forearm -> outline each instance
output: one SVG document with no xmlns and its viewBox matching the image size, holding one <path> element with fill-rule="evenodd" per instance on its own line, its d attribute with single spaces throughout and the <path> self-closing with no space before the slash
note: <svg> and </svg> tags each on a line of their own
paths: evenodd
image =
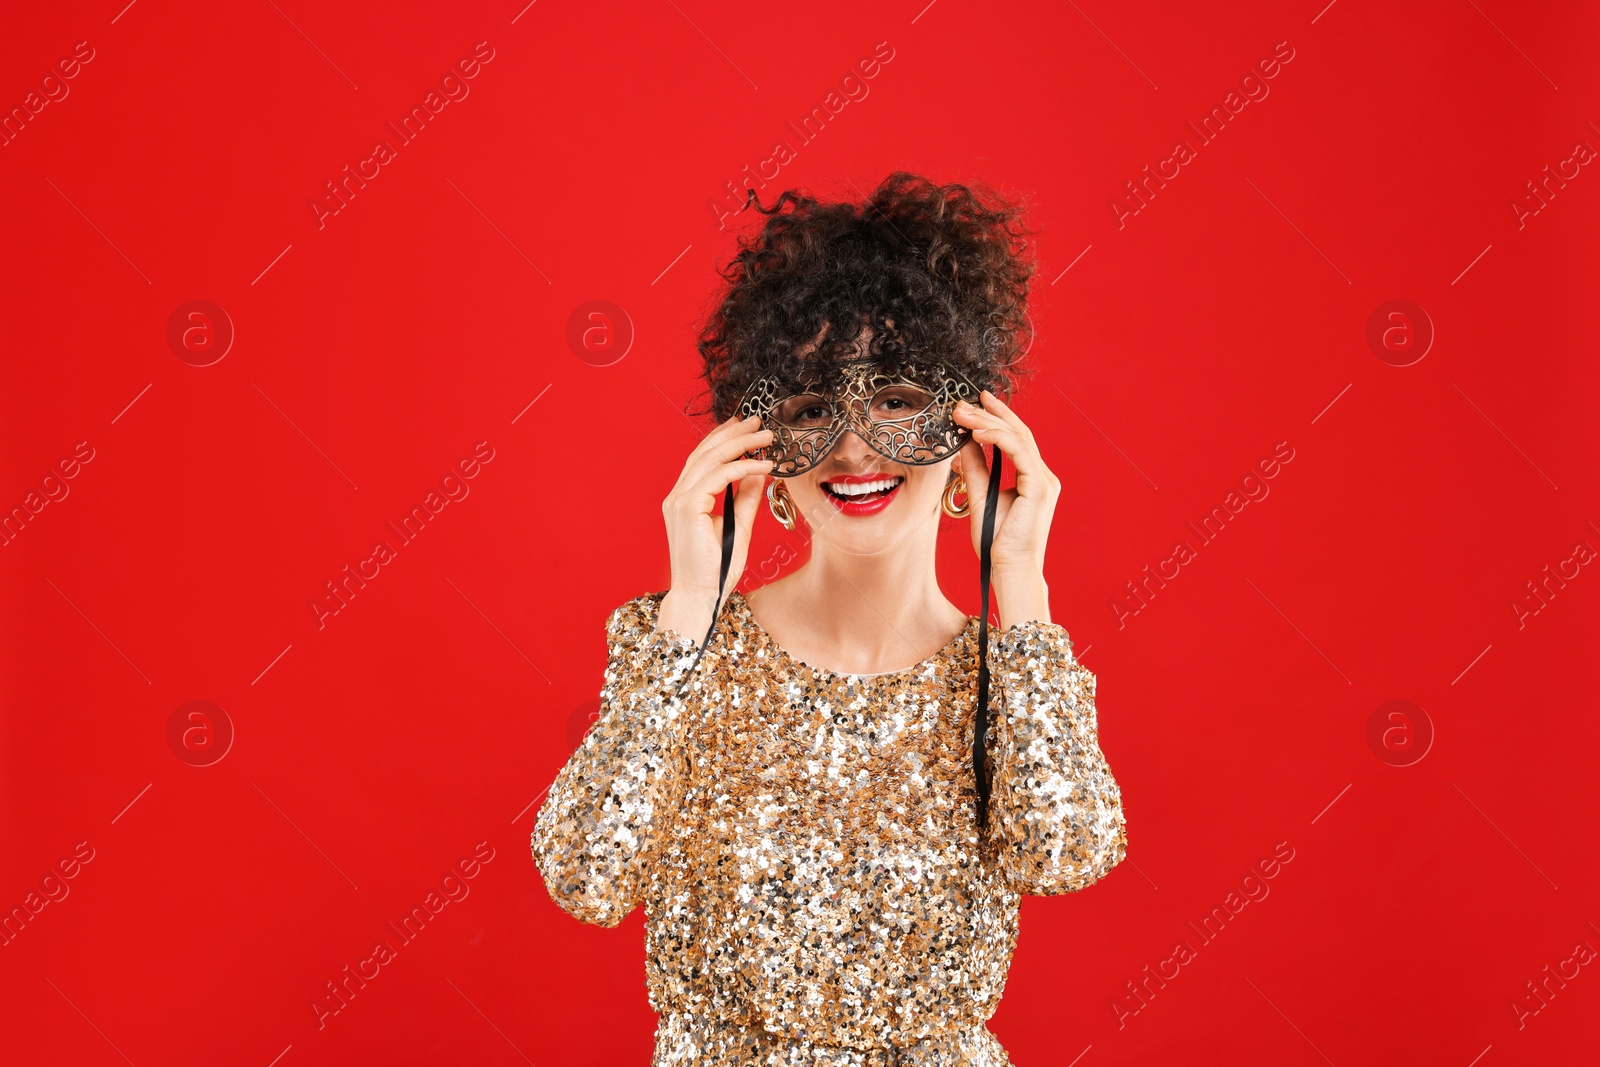
<svg viewBox="0 0 1600 1067">
<path fill-rule="evenodd" d="M 995 665 L 1001 697 L 995 732 L 995 765 L 990 824 L 997 843 L 999 862 L 1010 884 L 1020 892 L 1042 895 L 1079 890 L 1099 879 L 1123 858 L 1127 841 L 1120 789 L 1099 746 L 1095 675 L 1075 661 L 1065 628 L 1037 620 L 1025 620 L 1001 631 Z"/>
<path fill-rule="evenodd" d="M 1050 622 L 1048 587 L 1042 574 L 1035 570 L 1019 573 L 991 572 L 991 589 L 997 602 L 1000 625 L 1003 629 L 1028 621 Z"/>
<path fill-rule="evenodd" d="M 687 773 L 683 740 L 688 726 L 679 700 L 672 697 L 694 653 L 694 643 L 674 633 L 655 630 L 648 616 L 635 605 L 616 615 L 610 628 L 612 639 L 599 718 L 558 775 L 538 813 L 531 841 L 533 854 L 551 896 L 558 905 L 581 920 L 612 927 L 636 906 L 656 842 L 665 823 L 680 806 Z"/>
<path fill-rule="evenodd" d="M 689 637 L 697 647 L 704 639 L 711 622 L 718 594 L 713 590 L 704 591 L 674 588 L 667 591 L 661 601 L 655 620 L 655 628 L 659 631 Z"/>
</svg>

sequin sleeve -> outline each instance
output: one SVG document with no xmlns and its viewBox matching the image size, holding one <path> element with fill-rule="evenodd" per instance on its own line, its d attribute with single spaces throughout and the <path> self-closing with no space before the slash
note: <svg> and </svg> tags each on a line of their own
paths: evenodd
<svg viewBox="0 0 1600 1067">
<path fill-rule="evenodd" d="M 533 855 L 553 902 L 576 918 L 608 927 L 617 926 L 640 901 L 646 870 L 665 821 L 681 804 L 687 769 L 683 736 L 685 701 L 692 699 L 692 688 L 680 699 L 671 699 L 694 656 L 698 641 L 673 632 L 654 629 L 662 592 L 634 599 L 616 609 L 606 621 L 608 652 L 598 718 L 556 778 L 538 812 L 531 840 Z M 696 671 L 705 672 L 713 655 L 709 650 Z"/>
<path fill-rule="evenodd" d="M 1051 895 L 1083 889 L 1103 876 L 1125 856 L 1126 838 L 1121 793 L 1098 743 L 1095 675 L 1076 661 L 1067 631 L 1059 625 L 1032 619 L 1006 628 L 997 636 L 991 668 L 999 695 L 989 733 L 991 786 L 990 831 L 997 838 L 999 866 L 1012 889 L 1023 894 Z"/>
</svg>

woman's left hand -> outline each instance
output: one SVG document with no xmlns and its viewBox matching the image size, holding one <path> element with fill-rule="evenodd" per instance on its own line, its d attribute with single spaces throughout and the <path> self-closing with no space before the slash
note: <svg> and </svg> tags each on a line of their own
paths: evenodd
<svg viewBox="0 0 1600 1067">
<path fill-rule="evenodd" d="M 1035 579 L 1042 583 L 1044 557 L 1053 514 L 1060 491 L 1060 481 L 1043 462 L 1031 431 L 1012 409 L 987 389 L 982 392 L 983 409 L 960 401 L 953 412 L 956 423 L 972 429 L 972 438 L 960 449 L 958 465 L 966 482 L 974 549 L 981 552 L 983 514 L 989 483 L 988 448 L 996 444 L 1016 469 L 1016 488 L 999 491 L 991 551 L 991 573 L 997 584 Z"/>
</svg>

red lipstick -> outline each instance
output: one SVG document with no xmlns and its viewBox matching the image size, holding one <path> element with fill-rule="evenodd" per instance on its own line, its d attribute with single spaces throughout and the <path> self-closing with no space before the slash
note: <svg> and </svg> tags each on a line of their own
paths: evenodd
<svg viewBox="0 0 1600 1067">
<path fill-rule="evenodd" d="M 875 474 L 840 475 L 828 477 L 822 483 L 824 494 L 839 511 L 848 515 L 868 515 L 883 510 L 893 499 L 904 482 L 903 476 L 883 473 Z M 891 488 L 865 495 L 843 496 L 830 490 L 829 486 L 852 485 L 875 482 L 894 482 Z"/>
</svg>

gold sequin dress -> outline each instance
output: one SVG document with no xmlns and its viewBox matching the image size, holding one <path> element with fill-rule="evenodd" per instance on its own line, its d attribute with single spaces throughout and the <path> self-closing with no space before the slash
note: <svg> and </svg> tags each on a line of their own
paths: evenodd
<svg viewBox="0 0 1600 1067">
<path fill-rule="evenodd" d="M 1067 632 L 1058 624 L 1028 621 L 988 633 L 991 715 L 986 741 L 991 781 L 990 826 L 979 841 L 971 753 L 976 695 L 978 618 L 944 649 L 911 669 L 872 675 L 839 674 L 797 661 L 769 638 L 737 589 L 727 596 L 714 634 L 682 698 L 669 700 L 693 659 L 697 640 L 653 627 L 664 590 L 631 600 L 611 613 L 600 716 L 557 777 L 537 815 L 532 852 L 554 903 L 578 919 L 610 927 L 644 903 L 649 1004 L 660 1016 L 651 1066 L 1003 1067 L 1009 1057 L 986 1024 L 998 1006 L 1015 946 L 1020 895 L 1074 892 L 1104 876 L 1126 853 L 1121 794 L 1098 745 L 1094 675 L 1075 660 Z"/>
</svg>

